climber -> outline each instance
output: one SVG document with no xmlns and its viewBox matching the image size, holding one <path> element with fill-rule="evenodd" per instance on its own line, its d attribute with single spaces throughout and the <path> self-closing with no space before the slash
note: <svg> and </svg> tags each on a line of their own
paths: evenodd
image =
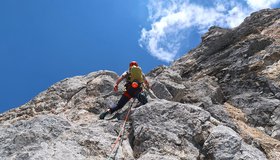
<svg viewBox="0 0 280 160">
<path fill-rule="evenodd" d="M 125 86 L 126 90 L 124 92 L 122 96 L 116 105 L 108 109 L 104 112 L 100 114 L 100 119 L 104 119 L 106 115 L 110 113 L 111 114 L 116 111 L 120 109 L 132 98 L 137 98 L 138 100 L 142 105 L 147 103 L 147 98 L 143 91 L 144 83 L 147 89 L 148 88 L 149 90 L 149 84 L 147 80 L 140 67 L 136 61 L 132 61 L 129 65 L 129 70 L 124 72 L 117 80 L 115 85 L 114 87 L 114 91 L 117 92 L 119 83 L 123 80 L 126 79 L 126 83 Z"/>
</svg>

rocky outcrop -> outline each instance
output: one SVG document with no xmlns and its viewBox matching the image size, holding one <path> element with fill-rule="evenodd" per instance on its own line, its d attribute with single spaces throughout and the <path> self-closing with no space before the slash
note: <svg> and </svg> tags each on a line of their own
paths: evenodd
<svg viewBox="0 0 280 160">
<path fill-rule="evenodd" d="M 126 106 L 109 120 L 99 120 L 98 116 L 103 111 L 117 102 L 122 92 L 113 93 L 113 87 L 118 75 L 113 72 L 105 70 L 91 73 L 87 75 L 67 78 L 53 85 L 26 104 L 18 108 L 6 112 L 0 115 L 0 159 L 6 160 L 15 159 L 32 159 L 70 159 L 106 159 L 112 155 L 117 159 L 169 159 L 198 159 L 202 160 L 215 159 L 280 159 L 280 41 L 280 9 L 264 10 L 254 13 L 239 26 L 232 29 L 225 29 L 217 27 L 211 27 L 203 37 L 200 45 L 179 59 L 169 66 L 159 66 L 146 75 L 151 83 L 151 93 L 155 94 L 148 96 L 149 103 L 141 106 L 134 104 L 118 149 L 112 154 L 111 149 L 112 145 L 121 131 L 127 110 Z M 131 100 L 127 106 L 133 105 Z"/>
<path fill-rule="evenodd" d="M 218 126 L 211 129 L 210 134 L 203 145 L 204 149 L 207 153 L 208 156 L 207 159 L 266 159 L 266 157 L 264 153 L 254 147 L 243 142 L 241 137 L 233 130 L 230 128 L 223 126 Z"/>
<path fill-rule="evenodd" d="M 211 128 L 213 125 L 210 121 L 210 114 L 199 107 L 187 104 L 177 103 L 176 103 L 163 100 L 159 101 L 154 101 L 136 110 L 132 115 L 132 128 L 134 129 L 133 136 L 133 148 L 135 157 L 140 157 L 147 154 L 150 156 L 159 154 L 168 155 L 179 158 L 196 159 L 200 157 L 200 151 L 201 146 L 200 142 L 204 141 L 208 135 L 207 128 Z"/>
</svg>

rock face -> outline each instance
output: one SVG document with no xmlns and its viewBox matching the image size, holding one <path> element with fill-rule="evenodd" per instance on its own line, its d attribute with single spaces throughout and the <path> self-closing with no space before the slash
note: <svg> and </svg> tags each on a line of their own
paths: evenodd
<svg viewBox="0 0 280 160">
<path fill-rule="evenodd" d="M 98 116 L 104 110 L 118 101 L 122 92 L 113 93 L 113 87 L 118 75 L 110 71 L 102 71 L 94 72 L 84 76 L 79 76 L 65 79 L 55 84 L 26 104 L 18 108 L 6 112 L 0 115 L 0 159 L 31 160 L 67 159 L 71 160 L 98 159 L 108 159 L 112 154 L 115 159 L 136 159 L 145 160 L 150 159 L 159 160 L 198 159 L 202 160 L 217 159 L 260 159 L 280 159 L 280 9 L 262 10 L 251 15 L 240 26 L 233 29 L 225 29 L 213 26 L 202 38 L 202 43 L 196 48 L 167 67 L 163 66 L 156 68 L 147 74 L 153 93 L 158 97 L 148 96 L 149 101 L 146 105 L 133 107 L 117 151 L 110 155 L 112 145 L 116 139 L 122 127 L 128 106 L 124 108 L 110 120 L 99 120 Z M 132 101 L 126 105 L 131 106 Z"/>
</svg>

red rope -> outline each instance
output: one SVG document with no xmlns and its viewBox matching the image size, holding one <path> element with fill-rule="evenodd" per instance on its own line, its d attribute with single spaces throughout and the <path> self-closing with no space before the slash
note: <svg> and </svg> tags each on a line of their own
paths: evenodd
<svg viewBox="0 0 280 160">
<path fill-rule="evenodd" d="M 128 113 L 127 111 L 126 116 L 122 127 L 120 133 L 119 133 L 117 138 L 112 145 L 110 154 L 108 160 L 113 157 L 110 156 L 114 153 L 115 148 L 119 142 L 121 138 L 123 135 L 125 128 L 126 123 L 128 119 L 129 114 L 131 110 L 133 104 L 135 100 L 136 99 L 134 99 L 130 107 L 129 108 Z M 117 150 L 116 148 L 116 150 L 115 153 Z"/>
</svg>

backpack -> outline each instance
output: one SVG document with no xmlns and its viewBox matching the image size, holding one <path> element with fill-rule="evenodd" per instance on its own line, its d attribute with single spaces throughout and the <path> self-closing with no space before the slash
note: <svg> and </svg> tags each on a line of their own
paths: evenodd
<svg viewBox="0 0 280 160">
<path fill-rule="evenodd" d="M 140 84 L 143 83 L 144 79 L 143 77 L 141 68 L 138 66 L 132 66 L 130 69 L 129 73 L 130 75 L 129 82 L 131 82 L 131 83 L 136 81 L 140 83 Z"/>
</svg>

